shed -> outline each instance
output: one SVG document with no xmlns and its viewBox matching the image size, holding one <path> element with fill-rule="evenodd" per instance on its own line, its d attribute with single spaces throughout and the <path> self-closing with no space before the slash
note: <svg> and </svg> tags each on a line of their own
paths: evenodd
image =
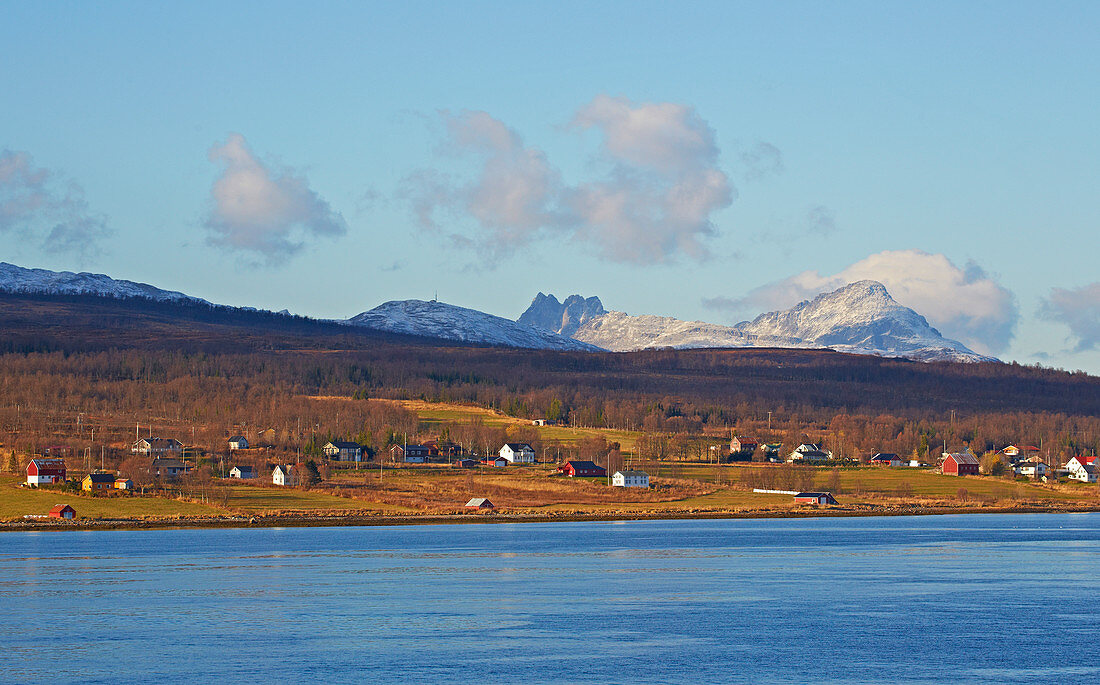
<svg viewBox="0 0 1100 685">
<path fill-rule="evenodd" d="M 48 516 L 51 518 L 74 519 L 76 514 L 75 509 L 67 504 L 57 504 L 49 512 Z"/>
<path fill-rule="evenodd" d="M 465 458 L 456 460 L 452 465 L 455 468 L 476 468 L 479 464 L 476 460 L 472 459 Z"/>
<path fill-rule="evenodd" d="M 795 504 L 829 505 L 834 505 L 838 504 L 837 500 L 828 492 L 800 492 L 794 496 L 794 500 Z"/>
<path fill-rule="evenodd" d="M 465 505 L 466 508 L 486 509 L 493 509 L 494 507 L 493 503 L 486 498 L 472 498 Z"/>
</svg>

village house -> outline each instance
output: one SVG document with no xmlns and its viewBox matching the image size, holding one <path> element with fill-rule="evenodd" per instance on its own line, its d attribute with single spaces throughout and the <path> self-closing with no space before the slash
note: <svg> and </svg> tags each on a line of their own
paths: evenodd
<svg viewBox="0 0 1100 685">
<path fill-rule="evenodd" d="M 427 463 L 431 453 L 431 449 L 429 446 L 420 444 L 414 444 L 410 445 L 394 445 L 391 449 L 394 462 L 415 463 Z"/>
<path fill-rule="evenodd" d="M 362 446 L 356 442 L 348 441 L 332 441 L 327 443 L 322 447 L 322 451 L 327 458 L 333 461 L 344 462 L 358 462 L 362 461 Z"/>
<path fill-rule="evenodd" d="M 762 446 L 765 460 L 771 462 L 776 463 L 781 460 L 781 455 L 782 443 L 764 443 Z"/>
<path fill-rule="evenodd" d="M 453 457 L 462 456 L 466 451 L 456 443 L 445 441 L 430 440 L 420 443 L 429 449 L 429 457 Z"/>
<path fill-rule="evenodd" d="M 950 453 L 944 456 L 941 468 L 943 475 L 949 475 L 961 476 L 970 475 L 978 475 L 980 466 L 979 460 L 971 453 L 969 451 L 961 453 Z"/>
<path fill-rule="evenodd" d="M 155 478 L 173 479 L 185 474 L 192 469 L 191 465 L 177 459 L 164 457 L 153 458 L 150 467 L 150 472 Z"/>
<path fill-rule="evenodd" d="M 275 467 L 272 474 L 272 483 L 279 486 L 294 486 L 297 482 L 294 466 L 280 464 Z"/>
<path fill-rule="evenodd" d="M 65 482 L 66 472 L 65 460 L 60 459 L 31 459 L 27 466 L 27 484 L 33 486 L 59 484 Z"/>
<path fill-rule="evenodd" d="M 649 477 L 646 472 L 634 470 L 615 471 L 612 477 L 612 487 L 633 487 L 650 488 L 650 483 Z"/>
<path fill-rule="evenodd" d="M 746 454 L 750 455 L 755 452 L 760 443 L 754 438 L 746 436 L 736 436 L 731 439 L 729 450 L 731 454 Z"/>
<path fill-rule="evenodd" d="M 127 478 L 117 477 L 114 483 L 114 488 L 117 490 L 122 490 L 124 491 L 133 490 L 134 487 L 132 479 Z"/>
<path fill-rule="evenodd" d="M 606 469 L 597 465 L 593 461 L 570 460 L 558 467 L 558 471 L 570 477 L 602 477 L 607 475 Z"/>
<path fill-rule="evenodd" d="M 818 463 L 826 461 L 832 458 L 832 453 L 821 449 L 817 444 L 801 444 L 788 456 L 788 462 L 793 463 L 797 462 L 810 463 Z"/>
<path fill-rule="evenodd" d="M 1009 463 L 1014 463 L 1020 460 L 1027 459 L 1033 457 L 1037 457 L 1040 451 L 1038 447 L 1027 445 L 1018 446 L 1016 445 L 1010 445 L 1001 450 L 1001 453 L 1008 458 Z"/>
<path fill-rule="evenodd" d="M 67 504 L 59 504 L 50 509 L 48 516 L 51 518 L 57 518 L 70 520 L 75 518 L 76 513 L 74 508 Z"/>
<path fill-rule="evenodd" d="M 528 443 L 507 443 L 499 450 L 499 455 L 510 463 L 535 463 L 536 459 L 534 450 Z"/>
<path fill-rule="evenodd" d="M 830 492 L 800 492 L 794 496 L 794 504 L 826 505 L 834 505 L 839 504 Z"/>
<path fill-rule="evenodd" d="M 249 448 L 249 441 L 243 436 L 238 435 L 236 436 L 230 437 L 228 442 L 230 451 L 240 450 Z"/>
<path fill-rule="evenodd" d="M 229 478 L 244 479 L 250 479 L 255 477 L 255 472 L 253 466 L 249 465 L 238 465 L 230 469 L 229 474 Z"/>
<path fill-rule="evenodd" d="M 182 443 L 177 440 L 170 438 L 151 437 L 137 440 L 130 449 L 134 453 L 155 456 L 177 456 L 182 455 L 183 449 Z"/>
<path fill-rule="evenodd" d="M 1068 461 L 1065 467 L 1068 478 L 1087 483 L 1097 483 L 1097 457 L 1079 457 L 1075 456 Z"/>
<path fill-rule="evenodd" d="M 1032 461 L 1019 461 L 1013 468 L 1015 475 L 1020 476 L 1025 476 L 1031 478 L 1045 478 L 1049 470 L 1048 465 L 1041 461 L 1034 462 Z"/>
<path fill-rule="evenodd" d="M 81 483 L 82 490 L 88 492 L 94 492 L 109 491 L 113 490 L 116 479 L 115 474 L 105 473 L 92 473 L 85 476 Z"/>
<path fill-rule="evenodd" d="M 472 498 L 465 505 L 466 508 L 484 509 L 493 509 L 494 507 L 493 503 L 486 498 Z"/>
<path fill-rule="evenodd" d="M 902 460 L 897 454 L 887 453 L 877 453 L 870 458 L 869 463 L 871 465 L 880 466 L 901 467 L 903 464 Z"/>
<path fill-rule="evenodd" d="M 274 428 L 267 428 L 257 431 L 256 436 L 257 442 L 261 445 L 273 445 L 278 434 Z"/>
</svg>

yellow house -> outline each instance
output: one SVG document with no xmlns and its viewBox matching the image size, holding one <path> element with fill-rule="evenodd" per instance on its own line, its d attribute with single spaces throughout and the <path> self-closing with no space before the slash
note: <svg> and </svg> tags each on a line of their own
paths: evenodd
<svg viewBox="0 0 1100 685">
<path fill-rule="evenodd" d="M 120 490 L 132 490 L 134 486 L 132 480 L 127 478 L 123 478 L 119 477 L 114 482 L 114 488 Z"/>
<path fill-rule="evenodd" d="M 113 474 L 101 473 L 93 473 L 86 476 L 81 482 L 83 490 L 89 492 L 109 491 L 113 489 L 115 485 L 115 477 Z"/>
</svg>

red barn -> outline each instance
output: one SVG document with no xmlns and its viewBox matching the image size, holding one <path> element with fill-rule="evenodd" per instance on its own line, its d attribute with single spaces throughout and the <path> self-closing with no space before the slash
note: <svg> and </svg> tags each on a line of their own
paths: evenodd
<svg viewBox="0 0 1100 685">
<path fill-rule="evenodd" d="M 607 475 L 606 469 L 597 465 L 591 461 L 585 461 L 571 460 L 566 462 L 558 468 L 558 471 L 570 477 L 602 477 Z"/>
<path fill-rule="evenodd" d="M 27 485 L 58 484 L 64 482 L 66 475 L 66 467 L 63 459 L 49 459 L 37 458 L 30 461 L 27 466 Z"/>
<path fill-rule="evenodd" d="M 75 509 L 69 505 L 65 504 L 58 504 L 51 509 L 48 515 L 50 518 L 75 519 Z"/>
<path fill-rule="evenodd" d="M 942 473 L 946 475 L 954 475 L 958 476 L 971 475 L 979 475 L 979 460 L 972 454 L 968 452 L 962 453 L 948 453 L 944 459 L 942 466 Z"/>
</svg>

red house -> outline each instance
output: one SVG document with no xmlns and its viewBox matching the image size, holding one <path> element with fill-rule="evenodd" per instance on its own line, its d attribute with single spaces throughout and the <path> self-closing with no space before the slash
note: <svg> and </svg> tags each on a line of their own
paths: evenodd
<svg viewBox="0 0 1100 685">
<path fill-rule="evenodd" d="M 597 465 L 591 461 L 585 461 L 571 460 L 566 462 L 558 468 L 558 471 L 570 477 L 601 477 L 607 475 L 606 469 Z"/>
<path fill-rule="evenodd" d="M 66 475 L 66 467 L 63 459 L 49 459 L 37 458 L 30 461 L 27 466 L 27 485 L 34 485 L 56 484 L 64 482 Z"/>
<path fill-rule="evenodd" d="M 968 452 L 962 453 L 948 453 L 944 459 L 942 466 L 942 473 L 946 475 L 954 475 L 958 476 L 971 475 L 979 475 L 979 460 L 972 454 Z"/>
<path fill-rule="evenodd" d="M 75 518 L 75 509 L 69 505 L 65 504 L 58 504 L 51 509 L 48 515 L 50 518 L 73 519 Z"/>
<path fill-rule="evenodd" d="M 795 504 L 827 505 L 829 504 L 834 505 L 838 504 L 837 500 L 833 497 L 831 493 L 825 492 L 801 492 L 794 496 Z"/>
</svg>

